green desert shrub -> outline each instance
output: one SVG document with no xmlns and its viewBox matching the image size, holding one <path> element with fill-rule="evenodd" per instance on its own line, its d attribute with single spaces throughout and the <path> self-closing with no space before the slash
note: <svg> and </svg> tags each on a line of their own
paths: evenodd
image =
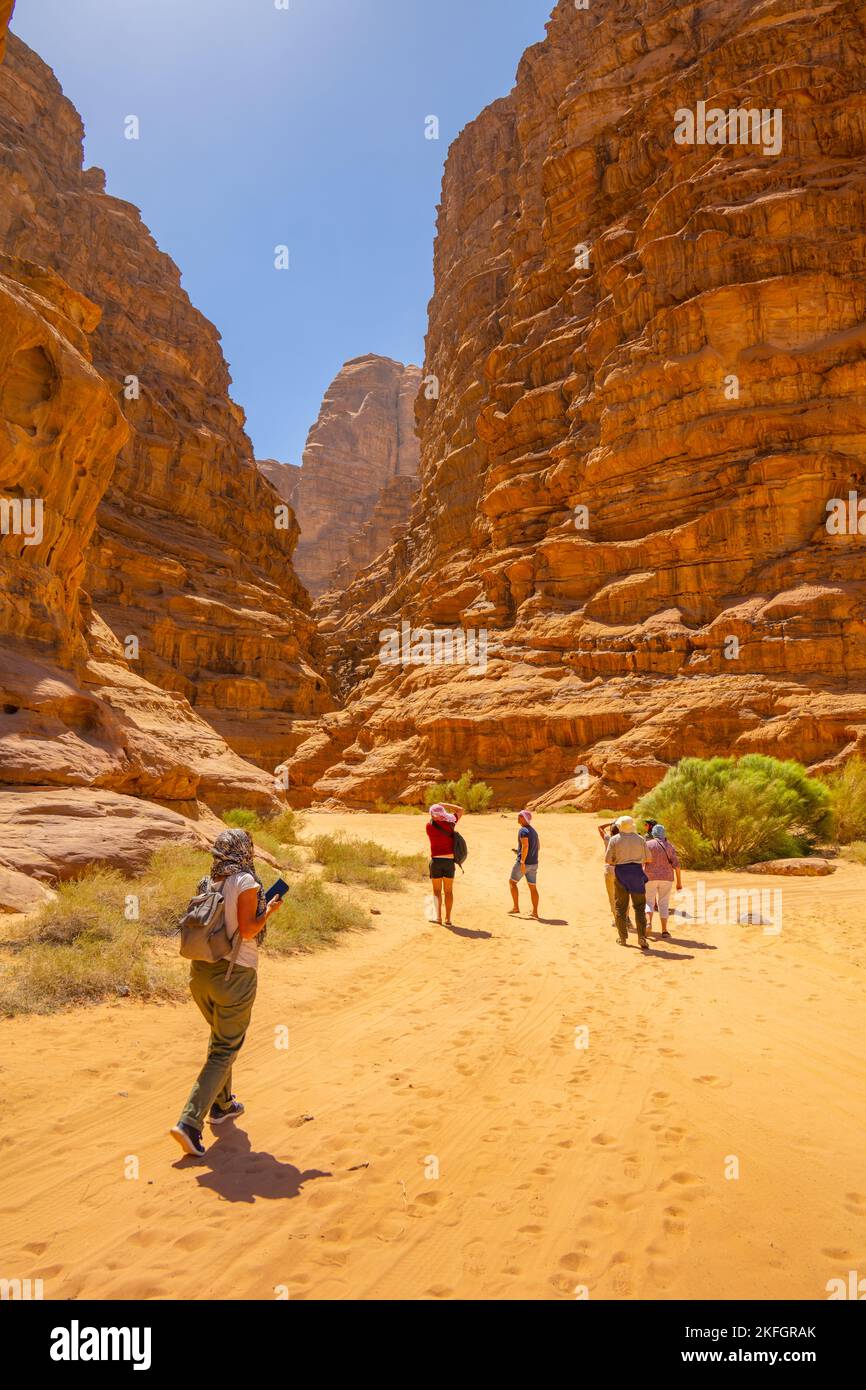
<svg viewBox="0 0 866 1390">
<path fill-rule="evenodd" d="M 400 888 L 405 879 L 420 879 L 425 876 L 427 861 L 423 855 L 403 855 L 387 849 L 373 841 L 349 839 L 343 836 L 319 835 L 312 840 L 310 845 L 315 861 L 323 866 L 323 878 L 328 881 L 346 884 L 356 884 L 383 891 L 394 891 Z"/>
<path fill-rule="evenodd" d="M 829 834 L 832 824 L 830 790 L 798 763 L 755 754 L 743 757 L 686 758 L 669 771 L 661 783 L 641 799 L 633 812 L 638 819 L 648 814 L 664 824 L 671 840 L 677 845 L 687 865 L 694 868 L 739 867 L 763 860 L 808 854 L 815 842 Z"/>
<path fill-rule="evenodd" d="M 227 826 L 241 828 L 247 830 L 250 834 L 261 825 L 260 816 L 254 811 L 243 808 L 234 808 L 223 813 L 222 819 Z"/>
<path fill-rule="evenodd" d="M 257 849 L 267 852 L 274 858 L 281 868 L 293 871 L 299 871 L 303 866 L 304 860 L 296 851 L 295 847 L 285 845 L 278 836 L 272 834 L 266 830 L 258 830 L 253 837 Z"/>
<path fill-rule="evenodd" d="M 295 846 L 298 842 L 300 833 L 303 828 L 303 820 L 297 812 L 287 807 L 272 816 L 262 817 L 254 811 L 241 808 L 236 808 L 223 813 L 222 819 L 227 825 L 247 830 L 258 847 L 272 855 L 282 866 L 295 869 L 300 866 L 297 858 L 286 851 L 285 846 Z"/>
<path fill-rule="evenodd" d="M 189 964 L 180 958 L 175 931 L 186 905 L 211 866 L 208 853 L 179 845 L 163 847 L 152 856 L 146 871 L 130 879 L 113 869 L 94 867 L 77 879 L 59 884 L 55 900 L 44 905 L 26 926 L 5 942 L 0 969 L 0 1014 L 49 1013 L 68 1006 L 93 1004 L 117 996 L 154 1000 L 184 997 Z M 317 877 L 293 879 L 282 908 L 269 921 L 266 949 L 282 954 L 329 943 L 342 931 L 370 925 L 365 911 L 326 888 Z M 273 868 L 258 861 L 256 868 L 266 888 L 278 875 Z"/>
<path fill-rule="evenodd" d="M 467 812 L 481 813 L 488 810 L 493 798 L 493 790 L 483 782 L 475 782 L 471 771 L 466 770 L 457 781 L 448 780 L 435 783 L 428 787 L 425 793 L 425 804 L 427 808 L 439 802 L 461 805 Z"/>
<path fill-rule="evenodd" d="M 113 869 L 93 868 L 77 879 L 59 884 L 56 899 L 41 908 L 24 934 L 15 941 L 15 950 L 0 979 L 0 1010 L 6 1014 L 49 1013 L 67 1006 L 93 1003 L 120 995 L 141 998 L 172 998 L 181 995 L 185 976 L 180 961 L 150 949 L 155 934 L 161 929 L 166 904 L 159 880 L 146 875 L 131 881 Z M 136 907 L 131 895 L 137 899 L 138 918 L 128 919 Z M 185 883 L 184 904 L 189 896 Z"/>
<path fill-rule="evenodd" d="M 866 760 L 856 757 L 850 759 L 837 771 L 826 778 L 830 791 L 835 836 L 841 845 L 866 839 Z"/>
<path fill-rule="evenodd" d="M 125 893 L 129 891 L 127 880 L 116 870 L 108 868 L 93 868 L 80 879 L 62 883 L 58 886 L 56 899 L 39 910 L 32 926 L 30 936 L 34 942 L 50 945 L 69 945 L 87 933 L 93 940 L 106 940 L 110 938 L 119 919 L 124 919 Z"/>
<path fill-rule="evenodd" d="M 33 941 L 18 952 L 0 980 L 0 1010 L 7 1015 L 23 1013 L 50 1013 L 67 1006 L 89 1004 L 120 995 L 152 1000 L 182 997 L 185 988 L 186 972 L 179 958 L 160 958 L 151 951 L 149 935 L 140 923 L 128 923 L 122 920 L 115 923 L 109 937 L 97 931 L 83 931 L 67 944 Z"/>
<path fill-rule="evenodd" d="M 44 944 L 67 945 L 85 934 L 92 940 L 113 938 L 119 921 L 134 920 L 145 932 L 163 935 L 176 929 L 178 914 L 195 890 L 198 882 L 209 870 L 211 860 L 209 854 L 181 845 L 163 847 L 154 853 L 145 871 L 132 880 L 113 869 L 94 867 L 76 879 L 58 885 L 56 899 L 41 908 L 32 922 L 28 938 Z"/>
<path fill-rule="evenodd" d="M 296 810 L 287 807 L 267 820 L 267 827 L 273 834 L 277 835 L 284 844 L 297 844 L 304 829 L 305 824 L 304 819 Z"/>
<path fill-rule="evenodd" d="M 318 946 L 332 943 L 339 934 L 345 931 L 369 928 L 370 922 L 368 914 L 356 904 L 342 899 L 317 878 L 305 877 L 292 883 L 280 909 L 269 919 L 265 951 L 282 954 L 313 950 Z"/>
</svg>

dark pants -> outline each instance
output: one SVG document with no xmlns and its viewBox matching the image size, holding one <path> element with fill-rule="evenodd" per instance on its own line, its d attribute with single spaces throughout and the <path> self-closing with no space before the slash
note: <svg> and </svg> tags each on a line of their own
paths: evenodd
<svg viewBox="0 0 866 1390">
<path fill-rule="evenodd" d="M 639 941 L 646 941 L 646 892 L 631 892 L 616 879 L 615 887 L 616 923 L 620 941 L 627 942 L 629 925 L 628 914 L 629 903 L 633 904 Z"/>
<path fill-rule="evenodd" d="M 202 1129 L 212 1104 L 216 1103 L 224 1110 L 231 1104 L 232 1065 L 243 1044 L 249 1024 L 257 987 L 257 970 L 235 966 L 230 980 L 225 980 L 229 962 L 222 960 L 214 963 L 195 961 L 191 965 L 190 990 L 195 1001 L 211 1030 L 206 1061 L 196 1081 L 180 1120 L 198 1130 Z"/>
</svg>

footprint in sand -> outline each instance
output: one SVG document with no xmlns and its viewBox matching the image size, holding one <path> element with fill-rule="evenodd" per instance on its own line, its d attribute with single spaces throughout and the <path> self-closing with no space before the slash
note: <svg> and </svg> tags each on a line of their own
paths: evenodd
<svg viewBox="0 0 866 1390">
<path fill-rule="evenodd" d="M 684 1190 L 682 1196 L 690 1199 L 701 1195 L 698 1189 L 705 1187 L 704 1179 L 685 1170 L 678 1170 L 660 1184 L 658 1190 L 663 1191 L 671 1182 Z"/>
<path fill-rule="evenodd" d="M 209 1232 L 204 1230 L 192 1230 L 177 1238 L 173 1243 L 175 1247 L 188 1251 L 194 1251 L 205 1245 L 210 1241 L 211 1237 Z"/>
<path fill-rule="evenodd" d="M 663 1228 L 668 1234 L 675 1235 L 685 1234 L 687 1230 L 686 1222 L 680 1218 L 686 1215 L 685 1209 L 674 1204 L 670 1204 L 664 1208 Z"/>
<path fill-rule="evenodd" d="M 730 1087 L 732 1083 L 717 1076 L 712 1074 L 705 1074 L 692 1078 L 696 1083 L 711 1086 L 715 1088 L 726 1088 Z"/>
<path fill-rule="evenodd" d="M 627 1266 L 616 1271 L 613 1275 L 612 1281 L 615 1292 L 621 1297 L 627 1297 L 631 1295 L 633 1286 L 631 1270 Z M 625 1261 L 625 1256 L 621 1254 L 618 1258 Z"/>
<path fill-rule="evenodd" d="M 428 1192 L 417 1195 L 412 1205 L 418 1204 L 426 1208 L 433 1208 L 440 1204 L 444 1199 L 444 1194 L 437 1192 Z M 410 1205 L 410 1212 L 412 1208 Z"/>
<path fill-rule="evenodd" d="M 583 1243 L 583 1252 L 579 1251 L 570 1251 L 560 1258 L 559 1263 L 560 1267 L 571 1272 L 576 1272 L 580 1269 L 586 1267 L 592 1254 L 592 1247 L 587 1243 Z"/>
<path fill-rule="evenodd" d="M 345 1243 L 347 1233 L 345 1228 L 337 1226 L 320 1233 L 319 1239 L 330 1244 L 340 1244 Z"/>
</svg>

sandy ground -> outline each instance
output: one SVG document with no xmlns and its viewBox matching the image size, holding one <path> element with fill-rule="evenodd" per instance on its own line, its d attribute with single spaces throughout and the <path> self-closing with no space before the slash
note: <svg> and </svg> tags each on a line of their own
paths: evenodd
<svg viewBox="0 0 866 1390">
<path fill-rule="evenodd" d="M 359 897 L 381 909 L 373 930 L 313 956 L 264 963 L 252 1028 L 234 1076 L 247 1115 L 219 1131 L 205 1159 L 183 1158 L 168 1135 L 203 1057 L 206 1031 L 194 1007 L 119 1004 L 2 1024 L 3 1111 L 0 1192 L 2 1276 L 43 1278 L 45 1298 L 321 1298 L 574 1299 L 584 1288 L 593 1299 L 825 1298 L 828 1279 L 866 1270 L 864 947 L 866 869 L 842 863 L 830 880 L 772 880 L 784 893 L 783 933 L 768 937 L 760 926 L 686 926 L 648 955 L 617 947 L 609 919 L 594 821 L 581 816 L 542 815 L 542 924 L 507 916 L 513 821 L 495 816 L 465 820 L 471 860 L 458 882 L 454 932 L 426 924 L 420 890 Z M 315 822 L 407 849 L 422 848 L 421 818 L 319 815 Z M 755 883 L 755 878 L 709 875 L 710 884 Z M 274 1045 L 283 1026 L 289 1029 L 288 1051 Z"/>
</svg>

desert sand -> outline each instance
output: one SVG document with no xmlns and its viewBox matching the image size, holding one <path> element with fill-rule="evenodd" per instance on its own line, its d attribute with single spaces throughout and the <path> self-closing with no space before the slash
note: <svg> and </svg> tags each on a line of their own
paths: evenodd
<svg viewBox="0 0 866 1390">
<path fill-rule="evenodd" d="M 143 1006 L 126 1002 L 3 1024 L 2 1271 L 6 1277 L 43 1277 L 45 1298 L 574 1299 L 584 1288 L 592 1299 L 825 1299 L 827 1280 L 866 1268 L 866 1158 L 864 1154 L 864 867 L 841 863 L 832 878 L 784 881 L 783 931 L 770 937 L 758 926 L 674 926 L 674 939 L 646 954 L 614 944 L 592 817 L 541 815 L 541 924 L 506 915 L 514 819 L 493 815 L 464 821 L 471 856 L 457 887 L 454 933 L 429 925 L 423 917 L 424 885 L 395 894 L 357 894 L 380 911 L 371 930 L 314 955 L 264 963 L 252 1027 L 235 1073 L 235 1088 L 248 1111 L 238 1124 L 222 1126 L 205 1159 L 182 1158 L 168 1135 L 203 1056 L 207 1031 L 192 1004 Z M 423 819 L 349 814 L 310 817 L 316 826 L 372 836 L 392 848 L 422 849 Z M 710 884 L 755 886 L 754 878 L 717 874 Z M 125 1178 L 131 1155 L 139 1159 L 139 1178 Z M 586 1027 L 590 1045 L 576 1048 L 577 1029 Z M 274 1044 L 285 1025 L 289 1050 Z"/>
</svg>

